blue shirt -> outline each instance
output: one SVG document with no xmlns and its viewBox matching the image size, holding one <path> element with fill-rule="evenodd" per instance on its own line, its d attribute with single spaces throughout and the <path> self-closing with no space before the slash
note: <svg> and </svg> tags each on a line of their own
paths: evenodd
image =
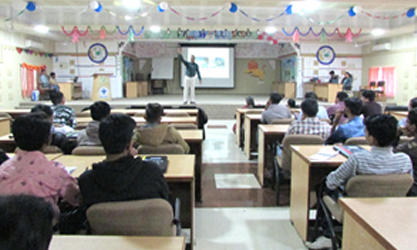
<svg viewBox="0 0 417 250">
<path fill-rule="evenodd" d="M 48 77 L 42 74 L 40 77 L 40 80 L 44 88 L 45 87 L 49 86 L 49 81 Z"/>
<path fill-rule="evenodd" d="M 365 136 L 365 126 L 362 119 L 360 117 L 356 117 L 347 123 L 346 123 L 339 126 L 336 131 L 334 131 L 328 139 L 326 144 L 343 143 L 348 139 L 354 137 L 360 137 Z"/>
<path fill-rule="evenodd" d="M 398 126 L 403 127 L 405 127 L 407 122 L 407 118 L 405 118 L 401 119 L 398 123 Z"/>
<path fill-rule="evenodd" d="M 185 65 L 186 69 L 186 76 L 191 77 L 191 78 L 195 76 L 197 74 L 200 81 L 201 81 L 201 78 L 198 66 L 198 64 L 189 62 L 185 60 L 181 54 L 177 54 L 180 56 L 178 56 L 182 63 Z"/>
<path fill-rule="evenodd" d="M 329 119 L 329 117 L 327 111 L 323 106 L 319 106 L 317 115 L 315 116 L 319 119 Z M 298 122 L 299 120 L 300 122 L 303 114 L 302 109 L 297 118 Z"/>
</svg>

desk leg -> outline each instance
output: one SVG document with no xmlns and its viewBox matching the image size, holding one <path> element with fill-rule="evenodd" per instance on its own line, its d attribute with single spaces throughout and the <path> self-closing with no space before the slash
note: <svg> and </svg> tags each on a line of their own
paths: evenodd
<svg viewBox="0 0 417 250">
<path fill-rule="evenodd" d="M 258 136 L 259 134 L 258 141 L 258 170 L 257 172 L 258 180 L 261 186 L 265 185 L 264 184 L 264 165 L 266 161 L 265 157 L 266 155 L 265 148 L 266 150 L 265 140 L 265 136 L 264 132 L 260 129 L 258 129 Z"/>
<path fill-rule="evenodd" d="M 245 117 L 244 124 L 244 130 L 245 135 L 244 140 L 244 152 L 246 156 L 250 159 L 250 154 L 251 130 L 251 121 Z"/>
<path fill-rule="evenodd" d="M 195 155 L 195 166 L 194 170 L 195 174 L 195 196 L 197 201 L 200 202 L 202 201 L 202 188 L 201 184 L 202 166 L 202 142 L 198 142 L 196 143 L 189 143 L 191 153 Z"/>
<path fill-rule="evenodd" d="M 392 249 L 389 247 L 384 247 L 355 220 L 349 213 L 345 212 L 343 222 L 343 236 L 342 249 L 371 249 L 375 250 Z"/>
<path fill-rule="evenodd" d="M 241 125 L 242 125 L 241 122 L 241 115 L 240 113 L 236 111 L 236 116 L 235 114 L 236 118 L 235 117 L 236 121 L 236 143 L 238 146 L 239 148 L 241 145 L 241 128 L 242 130 Z"/>
<path fill-rule="evenodd" d="M 290 211 L 290 219 L 293 223 L 296 230 L 300 236 L 304 241 L 307 240 L 308 233 L 309 209 L 309 166 L 301 157 L 296 154 L 292 152 L 292 162 L 291 166 L 292 170 L 291 179 L 291 188 Z"/>
</svg>

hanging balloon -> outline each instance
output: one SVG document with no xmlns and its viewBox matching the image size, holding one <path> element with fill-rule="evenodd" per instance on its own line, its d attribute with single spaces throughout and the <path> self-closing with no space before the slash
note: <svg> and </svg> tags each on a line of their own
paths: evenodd
<svg viewBox="0 0 417 250">
<path fill-rule="evenodd" d="M 265 39 L 264 38 L 263 35 L 258 35 L 258 39 L 261 40 Z"/>
<path fill-rule="evenodd" d="M 161 2 L 158 6 L 158 10 L 159 12 L 163 12 L 168 8 L 168 4 L 165 2 Z"/>
<path fill-rule="evenodd" d="M 363 9 L 362 8 L 361 6 L 357 5 L 353 7 L 353 11 L 357 14 L 361 13 Z"/>
<path fill-rule="evenodd" d="M 292 9 L 292 5 L 288 5 L 288 6 L 285 11 L 285 12 L 287 15 L 291 15 L 293 13 Z"/>
<path fill-rule="evenodd" d="M 357 15 L 356 14 L 354 10 L 354 7 L 352 6 L 349 10 L 348 12 L 349 16 L 353 17 L 353 16 Z"/>
<path fill-rule="evenodd" d="M 26 6 L 26 9 L 29 11 L 34 11 L 36 10 L 36 6 L 35 2 L 29 1 Z"/>
<path fill-rule="evenodd" d="M 277 45 L 278 44 L 278 40 L 274 39 L 273 41 L 273 45 Z"/>
<path fill-rule="evenodd" d="M 100 4 L 96 1 L 91 1 L 89 5 L 89 7 L 93 10 L 94 10 L 98 9 Z"/>
<path fill-rule="evenodd" d="M 99 13 L 103 10 L 103 9 L 102 5 L 99 3 L 99 7 L 96 9 L 94 10 Z"/>
<path fill-rule="evenodd" d="M 267 39 L 268 41 L 272 41 L 274 39 L 270 36 L 268 36 Z"/>
<path fill-rule="evenodd" d="M 162 12 L 161 13 L 165 11 L 164 8 L 163 10 L 159 4 L 157 7 L 158 12 Z"/>
<path fill-rule="evenodd" d="M 78 43 L 79 42 L 78 37 L 77 31 L 76 33 L 75 31 L 72 38 L 72 42 L 74 43 Z"/>
<path fill-rule="evenodd" d="M 234 3 L 230 3 L 230 7 L 229 10 L 232 14 L 233 13 L 237 12 L 238 8 L 236 4 Z"/>
<path fill-rule="evenodd" d="M 407 14 L 406 12 L 407 17 L 411 18 L 415 16 L 415 12 L 416 8 L 410 8 L 407 12 Z"/>
</svg>

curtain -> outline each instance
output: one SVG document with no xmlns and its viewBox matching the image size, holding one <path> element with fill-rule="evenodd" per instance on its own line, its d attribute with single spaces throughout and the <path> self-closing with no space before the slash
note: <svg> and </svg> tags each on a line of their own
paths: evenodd
<svg viewBox="0 0 417 250">
<path fill-rule="evenodd" d="M 382 79 L 386 82 L 385 85 L 385 95 L 388 97 L 394 97 L 396 92 L 397 87 L 396 76 L 396 71 L 395 67 L 385 67 L 383 68 L 382 69 Z"/>
<path fill-rule="evenodd" d="M 22 97 L 30 98 L 32 94 L 32 92 L 35 88 L 35 82 L 34 75 L 35 71 L 32 69 L 30 69 L 22 65 L 21 68 L 21 81 Z"/>
<path fill-rule="evenodd" d="M 372 81 L 378 82 L 379 78 L 379 72 L 380 68 L 370 68 L 369 71 L 369 79 L 368 83 L 370 83 Z"/>
</svg>

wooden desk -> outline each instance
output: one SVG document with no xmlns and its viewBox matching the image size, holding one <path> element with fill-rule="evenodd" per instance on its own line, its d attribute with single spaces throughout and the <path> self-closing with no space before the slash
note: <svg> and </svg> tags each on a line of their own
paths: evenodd
<svg viewBox="0 0 417 250">
<path fill-rule="evenodd" d="M 178 131 L 182 138 L 186 141 L 190 148 L 190 153 L 195 155 L 195 190 L 196 200 L 201 202 L 202 200 L 202 183 L 201 185 L 202 173 L 201 171 L 202 167 L 202 149 L 203 135 L 203 131 L 201 130 L 178 130 Z"/>
<path fill-rule="evenodd" d="M 289 125 L 259 125 L 258 128 L 258 168 L 257 173 L 258 181 L 262 187 L 264 183 L 264 168 L 272 169 L 265 166 L 270 166 L 273 164 L 274 152 L 275 148 L 267 145 L 273 145 L 275 141 L 281 141 L 284 137 L 286 132 L 288 131 Z"/>
<path fill-rule="evenodd" d="M 244 115 L 247 113 L 256 114 L 260 114 L 265 110 L 263 109 L 245 109 L 239 108 L 241 109 L 236 109 L 236 142 L 238 146 L 239 147 L 243 148 L 242 132 L 242 128 L 244 123 L 241 121 L 244 121 Z"/>
<path fill-rule="evenodd" d="M 23 115 L 28 114 L 30 113 L 30 109 L 1 109 L 0 112 L 2 113 L 6 113 L 10 115 L 14 119 L 19 116 Z"/>
<path fill-rule="evenodd" d="M 75 83 L 69 82 L 66 82 L 62 83 L 58 83 L 59 89 L 60 87 L 60 92 L 62 92 L 65 98 L 65 100 L 69 100 L 82 99 L 82 83 L 79 82 Z"/>
<path fill-rule="evenodd" d="M 319 99 L 326 101 L 330 103 L 334 103 L 335 101 L 336 96 L 338 92 L 342 91 L 343 87 L 343 85 L 342 84 L 330 83 L 319 83 L 307 82 L 303 84 L 304 90 L 304 94 L 307 92 L 311 91 L 316 93 Z"/>
<path fill-rule="evenodd" d="M 0 136 L 6 135 L 10 134 L 10 125 L 11 127 L 10 119 L 5 117 L 0 117 Z"/>
<path fill-rule="evenodd" d="M 0 137 L 0 148 L 4 150 L 5 152 L 12 153 L 14 152 L 16 148 L 16 144 L 13 138 L 11 133 L 1 136 Z"/>
<path fill-rule="evenodd" d="M 256 135 L 257 127 L 261 122 L 261 120 L 262 114 L 247 114 L 245 115 L 244 126 L 245 130 L 244 147 L 244 152 L 250 161 L 252 158 L 251 154 L 251 150 L 255 147 L 256 143 Z"/>
<path fill-rule="evenodd" d="M 272 85 L 272 91 L 278 92 L 278 93 L 282 94 L 285 98 L 289 99 L 290 98 L 295 98 L 296 89 L 295 87 L 295 83 L 293 82 L 274 82 Z"/>
<path fill-rule="evenodd" d="M 124 250 L 185 250 L 185 237 L 160 237 L 138 236 L 110 236 L 74 235 L 70 236 L 54 235 L 49 246 L 49 250 L 79 250 L 83 249 L 94 250 L 113 250 L 117 249 Z"/>
<path fill-rule="evenodd" d="M 338 201 L 344 210 L 343 233 L 343 249 L 371 249 L 376 250 L 380 249 L 401 250 L 415 249 L 417 245 L 417 217 L 416 212 L 417 202 L 417 198 L 343 198 Z"/>
<path fill-rule="evenodd" d="M 165 115 L 170 114 L 185 113 L 184 112 L 189 114 L 191 116 L 197 116 L 198 114 L 198 109 L 168 109 L 164 110 L 164 112 Z M 113 109 L 112 108 L 111 113 L 121 113 L 126 114 L 132 116 L 136 114 L 140 114 L 144 115 L 146 111 L 145 109 Z M 86 110 L 82 112 L 80 113 L 86 113 L 90 114 L 90 110 Z"/>
<path fill-rule="evenodd" d="M 390 112 L 390 115 L 394 116 L 399 122 L 402 119 L 407 117 L 408 116 L 408 112 L 406 111 L 393 111 L 395 112 Z"/>
<path fill-rule="evenodd" d="M 134 98 L 138 97 L 147 96 L 148 94 L 148 82 L 146 81 L 142 81 L 140 82 L 126 82 L 126 90 L 125 97 L 128 98 Z"/>
<path fill-rule="evenodd" d="M 162 119 L 161 123 L 192 123 L 197 125 L 197 117 L 193 116 L 187 117 L 169 117 L 163 116 Z M 92 121 L 92 117 L 78 117 L 76 118 L 77 122 L 77 126 L 76 129 L 83 129 L 87 127 L 88 123 Z M 142 117 L 131 117 L 134 119 L 138 126 L 144 125 L 147 121 Z"/>
<path fill-rule="evenodd" d="M 339 154 L 332 158 L 326 161 L 322 161 L 310 160 L 309 157 L 318 153 L 320 150 L 325 148 L 329 150 L 333 150 L 331 146 L 310 145 L 306 146 L 295 146 L 291 146 L 292 155 L 291 172 L 291 189 L 290 212 L 290 218 L 296 230 L 303 240 L 308 240 L 308 225 L 309 219 L 310 199 L 315 199 L 315 197 L 310 197 L 310 192 L 315 190 L 314 189 L 315 184 L 347 160 L 348 159 Z M 367 149 L 371 148 L 368 146 L 361 146 Z"/>
<path fill-rule="evenodd" d="M 167 171 L 164 176 L 168 184 L 173 196 L 181 199 L 181 224 L 183 228 L 190 228 L 191 230 L 192 240 L 191 245 L 193 245 L 194 233 L 194 218 L 195 196 L 194 172 L 195 166 L 195 161 L 196 157 L 193 155 L 167 155 L 168 159 L 168 164 Z M 71 175 L 77 178 L 85 171 L 87 167 L 91 168 L 92 164 L 105 160 L 105 156 L 84 156 L 64 155 L 56 159 L 56 161 L 61 162 L 64 166 L 71 167 L 78 167 Z M 145 154 L 140 156 L 146 156 Z"/>
</svg>

